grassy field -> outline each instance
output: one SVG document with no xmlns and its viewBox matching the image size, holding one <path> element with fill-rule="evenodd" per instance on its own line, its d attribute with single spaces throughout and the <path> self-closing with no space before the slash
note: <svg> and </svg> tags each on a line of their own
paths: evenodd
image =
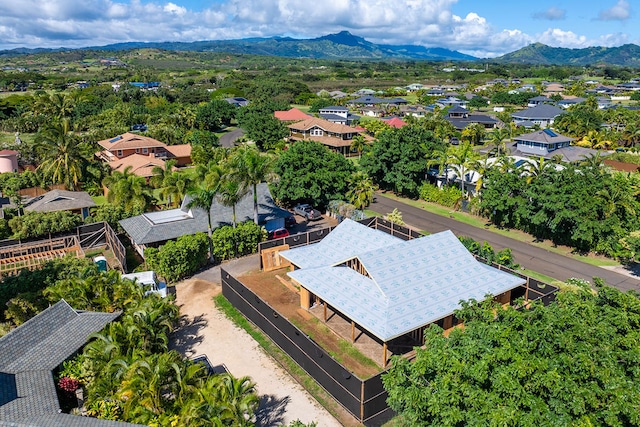
<svg viewBox="0 0 640 427">
<path fill-rule="evenodd" d="M 490 223 L 486 219 L 462 212 L 453 211 L 449 208 L 435 204 L 419 200 L 413 200 L 404 198 L 388 193 L 379 193 L 380 196 L 386 197 L 403 202 L 410 205 L 441 216 L 446 216 L 475 227 L 484 229 L 492 232 L 498 234 L 545 249 L 552 252 L 575 258 L 583 262 L 596 266 L 617 266 L 621 265 L 617 261 L 604 257 L 592 255 L 586 256 L 573 253 L 572 248 L 554 245 L 551 241 L 536 241 L 534 237 L 526 233 L 516 230 L 500 228 Z"/>
</svg>

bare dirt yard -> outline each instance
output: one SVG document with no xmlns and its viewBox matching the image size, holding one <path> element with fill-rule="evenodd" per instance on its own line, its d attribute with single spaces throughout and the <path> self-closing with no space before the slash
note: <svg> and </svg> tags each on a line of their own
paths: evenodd
<svg viewBox="0 0 640 427">
<path fill-rule="evenodd" d="M 212 298 L 221 292 L 220 267 L 214 267 L 197 275 L 193 278 L 176 285 L 176 303 L 179 307 L 182 318 L 181 327 L 173 335 L 172 347 L 188 357 L 206 355 L 212 364 L 219 369 L 225 368 L 236 377 L 250 376 L 255 383 L 258 393 L 261 397 L 261 404 L 257 416 L 257 425 L 262 427 L 285 425 L 296 419 L 306 423 L 314 421 L 318 423 L 318 427 L 340 427 L 340 423 L 299 385 L 284 369 L 262 350 L 252 337 L 243 330 L 237 327 L 221 312 L 215 306 Z M 235 274 L 245 271 L 249 271 L 257 265 L 257 258 L 238 260 L 235 264 L 227 263 L 222 266 Z"/>
</svg>

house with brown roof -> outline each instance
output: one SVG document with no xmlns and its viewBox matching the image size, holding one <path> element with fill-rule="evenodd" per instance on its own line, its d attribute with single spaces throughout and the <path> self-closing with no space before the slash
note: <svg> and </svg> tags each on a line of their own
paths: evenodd
<svg viewBox="0 0 640 427">
<path fill-rule="evenodd" d="M 291 133 L 289 139 L 291 141 L 313 140 L 319 142 L 335 151 L 347 156 L 354 155 L 358 152 L 352 152 L 351 145 L 354 137 L 358 135 L 363 135 L 370 141 L 370 137 L 366 136 L 361 128 L 356 128 L 318 118 L 313 117 L 296 123 L 288 125 Z"/>
<path fill-rule="evenodd" d="M 149 137 L 128 132 L 110 139 L 98 141 L 98 144 L 105 149 L 95 154 L 96 156 L 109 164 L 112 169 L 122 171 L 128 166 L 132 166 L 135 174 L 141 176 L 148 177 L 152 175 L 150 171 L 155 166 L 159 166 L 163 167 L 165 160 L 176 159 L 176 166 L 184 166 L 191 163 L 191 148 L 190 144 L 169 145 Z"/>
</svg>

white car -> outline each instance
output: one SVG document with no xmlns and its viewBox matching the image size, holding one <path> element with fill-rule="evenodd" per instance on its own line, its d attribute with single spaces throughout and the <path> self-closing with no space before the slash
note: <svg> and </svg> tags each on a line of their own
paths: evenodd
<svg viewBox="0 0 640 427">
<path fill-rule="evenodd" d="M 145 296 L 155 292 L 163 298 L 167 297 L 167 288 L 166 283 L 159 281 L 158 280 L 154 271 L 145 271 L 143 272 L 125 274 L 121 276 L 123 279 L 127 279 L 135 282 L 146 287 Z"/>
</svg>

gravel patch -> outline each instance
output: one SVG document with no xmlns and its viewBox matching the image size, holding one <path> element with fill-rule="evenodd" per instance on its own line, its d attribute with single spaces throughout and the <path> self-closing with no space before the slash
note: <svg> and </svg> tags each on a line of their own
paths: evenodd
<svg viewBox="0 0 640 427">
<path fill-rule="evenodd" d="M 180 308 L 182 325 L 172 336 L 172 347 L 191 359 L 205 354 L 216 370 L 226 369 L 235 377 L 250 376 L 255 383 L 262 402 L 257 413 L 257 426 L 263 427 L 285 425 L 297 419 L 305 423 L 316 421 L 319 427 L 338 427 L 342 425 L 284 370 L 270 356 L 266 355 L 254 339 L 243 330 L 237 327 L 222 313 L 215 307 L 212 298 L 221 292 L 220 277 L 220 265 L 201 272 L 192 278 L 176 285 L 176 303 Z M 222 267 L 235 274 L 258 269 L 260 263 L 256 255 L 229 263 L 224 263 Z"/>
</svg>

